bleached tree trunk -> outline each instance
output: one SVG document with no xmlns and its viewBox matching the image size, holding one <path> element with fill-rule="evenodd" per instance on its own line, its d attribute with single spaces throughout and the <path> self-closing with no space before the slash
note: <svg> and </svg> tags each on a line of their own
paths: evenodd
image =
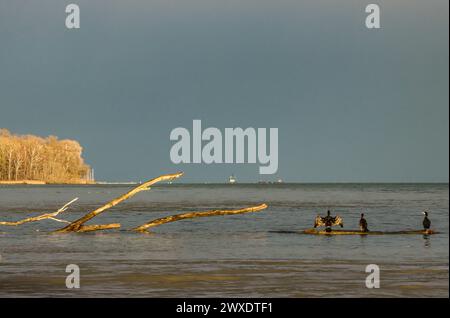
<svg viewBox="0 0 450 318">
<path fill-rule="evenodd" d="M 131 190 L 125 194 L 112 200 L 101 207 L 87 214 L 79 219 L 75 221 L 63 228 L 59 230 L 55 231 L 56 233 L 79 232 L 84 224 L 85 223 L 102 213 L 108 209 L 115 206 L 120 203 L 132 197 L 141 191 L 145 191 L 149 190 L 151 185 L 159 182 L 172 180 L 180 177 L 184 174 L 180 172 L 175 174 L 163 175 L 154 179 L 148 181 Z"/>
<path fill-rule="evenodd" d="M 134 231 L 141 232 L 146 232 L 149 228 L 157 226 L 168 223 L 186 219 L 202 217 L 220 216 L 227 215 L 233 215 L 247 213 L 258 212 L 263 210 L 267 208 L 267 204 L 263 204 L 247 208 L 232 210 L 216 210 L 197 212 L 191 212 L 169 216 L 153 220 L 133 229 Z"/>
</svg>

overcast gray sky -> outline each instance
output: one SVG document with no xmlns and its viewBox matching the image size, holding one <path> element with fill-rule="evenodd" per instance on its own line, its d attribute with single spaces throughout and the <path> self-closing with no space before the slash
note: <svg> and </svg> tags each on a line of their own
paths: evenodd
<svg viewBox="0 0 450 318">
<path fill-rule="evenodd" d="M 448 181 L 449 172 L 448 15 L 448 0 L 398 0 L 394 1 L 320 0 L 153 0 L 105 1 L 72 0 L 81 8 L 81 30 L 65 29 L 65 0 L 0 0 L 0 126 L 19 134 L 55 135 L 78 140 L 84 148 L 84 157 L 95 169 L 97 179 L 111 181 L 142 180 L 167 172 L 182 170 L 186 172 L 185 181 L 224 181 L 232 172 L 242 181 L 259 181 L 258 165 L 173 165 L 170 160 L 170 130 L 179 126 L 191 129 L 193 119 L 201 119 L 204 126 L 224 127 L 279 127 L 279 169 L 277 175 L 264 179 L 282 178 L 287 181 L 314 182 L 397 182 Z M 373 1 L 381 6 L 381 30 L 365 29 L 365 6 Z"/>
</svg>

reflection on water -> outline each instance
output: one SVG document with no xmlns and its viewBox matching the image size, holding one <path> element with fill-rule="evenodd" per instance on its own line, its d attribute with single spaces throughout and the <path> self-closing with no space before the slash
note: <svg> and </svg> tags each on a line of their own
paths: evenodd
<svg viewBox="0 0 450 318">
<path fill-rule="evenodd" d="M 431 246 L 431 242 L 430 235 L 425 234 L 424 236 L 423 234 L 424 241 L 424 245 L 425 247 L 429 247 Z"/>
<path fill-rule="evenodd" d="M 79 234 L 47 234 L 64 225 L 48 220 L 18 227 L 0 228 L 0 296 L 203 296 L 266 296 L 313 297 L 404 296 L 411 297 L 448 296 L 448 185 L 230 185 L 175 185 L 156 187 L 114 208 L 95 219 L 97 224 L 117 222 L 122 224 L 121 230 Z M 60 217 L 73 220 L 130 188 L 120 186 L 0 186 L 0 220 L 16 220 L 32 214 L 54 211 L 74 197 L 80 197 L 79 201 Z M 433 225 L 442 234 L 432 235 L 341 236 L 288 235 L 279 232 L 292 232 L 311 227 L 317 213 L 323 213 L 329 208 L 344 218 L 345 229 L 357 229 L 359 216 L 363 208 L 371 230 L 394 230 L 419 229 L 422 221 L 421 210 L 429 210 Z M 222 208 L 235 208 L 254 205 L 263 202 L 269 203 L 269 209 L 254 214 L 205 218 L 180 221 L 154 228 L 152 234 L 137 234 L 126 230 L 153 219 L 175 213 Z M 81 269 L 82 289 L 75 291 L 65 289 L 65 269 L 68 264 L 78 264 Z M 381 269 L 382 288 L 378 290 L 365 289 L 365 266 L 369 264 L 378 264 Z"/>
</svg>

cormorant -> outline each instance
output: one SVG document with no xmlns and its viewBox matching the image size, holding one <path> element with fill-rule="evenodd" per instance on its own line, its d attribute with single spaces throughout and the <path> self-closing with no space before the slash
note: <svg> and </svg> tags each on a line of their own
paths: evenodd
<svg viewBox="0 0 450 318">
<path fill-rule="evenodd" d="M 425 230 L 429 230 L 431 226 L 431 222 L 428 217 L 428 212 L 424 211 L 423 213 L 425 216 L 423 222 L 423 226 Z"/>
<path fill-rule="evenodd" d="M 329 209 L 326 216 L 322 217 L 319 215 L 316 217 L 314 227 L 315 228 L 319 226 L 325 226 L 325 230 L 326 232 L 330 232 L 332 231 L 331 227 L 337 225 L 341 225 L 339 226 L 343 227 L 343 223 L 341 218 L 338 216 L 332 217 Z"/>
<path fill-rule="evenodd" d="M 364 219 L 364 215 L 362 212 L 361 217 L 359 223 L 361 233 L 362 232 L 369 232 L 368 225 L 368 224 L 365 218 Z"/>
<path fill-rule="evenodd" d="M 323 220 L 325 224 L 325 231 L 327 232 L 331 232 L 331 227 L 333 224 L 334 219 L 335 218 L 331 217 L 331 213 L 329 209 L 327 212 L 327 216 L 323 218 Z"/>
</svg>

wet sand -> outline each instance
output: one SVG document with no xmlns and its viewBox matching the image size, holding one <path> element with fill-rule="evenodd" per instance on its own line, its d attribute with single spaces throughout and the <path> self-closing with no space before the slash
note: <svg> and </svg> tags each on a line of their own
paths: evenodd
<svg viewBox="0 0 450 318">
<path fill-rule="evenodd" d="M 268 260 L 224 260 L 220 261 L 153 261 L 132 263 L 128 262 L 117 262 L 114 267 L 123 266 L 121 272 L 112 272 L 96 263 L 85 263 L 81 272 L 81 288 L 68 290 L 65 286 L 65 273 L 61 270 L 58 275 L 51 267 L 38 275 L 30 273 L 14 274 L 0 278 L 0 297 L 19 297 L 23 296 L 38 297 L 50 296 L 55 297 L 167 297 L 431 297 L 449 297 L 448 282 L 449 276 L 448 267 L 440 264 L 426 263 L 412 265 L 379 264 L 381 272 L 379 289 L 368 289 L 365 284 L 366 274 L 365 269 L 367 263 L 355 261 L 349 262 L 326 260 L 322 261 Z"/>
</svg>

